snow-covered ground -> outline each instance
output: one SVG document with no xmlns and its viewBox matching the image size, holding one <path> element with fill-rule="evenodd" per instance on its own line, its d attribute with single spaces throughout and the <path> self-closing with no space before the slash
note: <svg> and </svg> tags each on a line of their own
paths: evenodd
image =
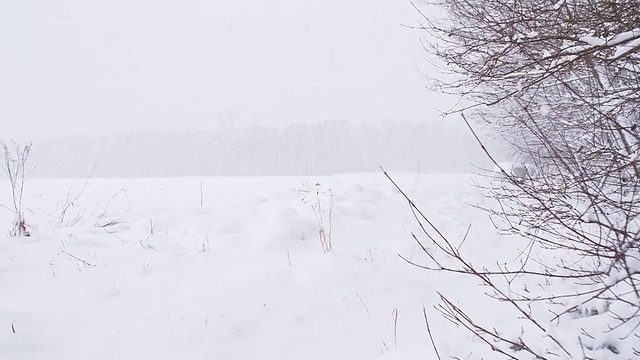
<svg viewBox="0 0 640 360">
<path fill-rule="evenodd" d="M 476 281 L 449 274 L 429 272 L 412 266 L 397 255 L 419 262 L 426 258 L 410 235 L 419 229 L 406 202 L 381 173 L 313 177 L 170 178 L 92 179 L 60 219 L 65 200 L 79 194 L 86 180 L 30 179 L 26 185 L 27 220 L 37 227 L 32 238 L 4 238 L 0 243 L 0 358 L 15 359 L 431 359 L 435 356 L 425 327 L 423 304 L 429 313 L 432 330 L 441 355 L 465 358 L 471 353 L 478 354 L 480 341 L 442 318 L 434 309 L 440 291 L 466 308 L 498 324 L 510 315 L 494 311 L 496 304 L 482 296 L 484 289 Z M 467 204 L 483 204 L 482 192 L 471 184 L 471 175 L 421 175 L 399 174 L 392 175 L 439 228 L 453 239 L 461 239 L 471 223 L 471 232 L 463 247 L 471 258 L 481 262 L 486 254 L 510 256 L 523 244 L 522 239 L 497 235 L 487 215 Z M 333 251 L 324 254 L 320 241 L 318 219 L 324 223 L 325 236 L 331 235 Z M 0 229 L 8 232 L 13 215 L 4 208 L 0 213 Z M 0 203 L 8 206 L 10 192 L 6 179 L 0 182 Z"/>
</svg>

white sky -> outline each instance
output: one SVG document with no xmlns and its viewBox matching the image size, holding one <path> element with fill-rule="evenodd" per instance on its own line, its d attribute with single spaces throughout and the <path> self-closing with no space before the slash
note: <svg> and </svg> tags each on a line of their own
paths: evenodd
<svg viewBox="0 0 640 360">
<path fill-rule="evenodd" d="M 254 123 L 271 124 L 341 118 L 360 122 L 387 119 L 422 121 L 435 118 L 437 101 L 425 88 L 426 81 L 417 70 L 424 65 L 425 52 L 420 48 L 418 31 L 405 28 L 400 24 L 416 24 L 419 17 L 408 0 L 273 0 L 0 0 L 0 138 L 36 138 L 81 132 L 117 132 L 145 128 L 168 129 L 213 129 L 232 118 L 238 124 Z"/>
</svg>

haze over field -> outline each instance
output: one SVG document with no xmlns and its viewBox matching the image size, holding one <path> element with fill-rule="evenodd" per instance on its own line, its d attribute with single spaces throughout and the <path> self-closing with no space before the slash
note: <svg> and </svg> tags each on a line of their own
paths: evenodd
<svg viewBox="0 0 640 360">
<path fill-rule="evenodd" d="M 300 124 L 278 127 L 253 126 L 241 131 L 199 132 L 169 132 L 145 131 L 116 135 L 87 137 L 79 136 L 37 142 L 34 146 L 33 164 L 35 168 L 32 177 L 86 177 L 90 174 L 99 177 L 188 176 L 324 175 L 359 172 L 379 172 L 382 165 L 386 170 L 416 173 L 460 173 L 475 170 L 475 166 L 491 168 L 481 152 L 472 150 L 470 145 L 475 145 L 470 133 L 460 131 L 454 126 L 431 127 L 424 123 L 406 123 L 387 122 L 379 126 L 364 124 L 355 125 L 345 121 L 328 121 L 312 125 Z"/>
<path fill-rule="evenodd" d="M 402 132 L 404 124 L 421 124 L 423 139 L 388 138 L 383 140 L 359 132 L 356 139 L 345 133 L 344 141 L 357 140 L 353 150 L 372 153 L 360 163 L 346 157 L 343 163 L 306 169 L 315 174 L 372 170 L 384 164 L 405 171 L 452 172 L 471 171 L 470 162 L 478 163 L 477 146 L 455 116 L 442 121 L 439 110 L 446 110 L 454 101 L 425 89 L 427 81 L 420 73 L 427 67 L 426 54 L 420 44 L 421 32 L 402 25 L 417 25 L 421 16 L 408 1 L 376 0 L 318 1 L 292 2 L 281 0 L 267 3 L 254 0 L 215 2 L 200 0 L 175 1 L 107 0 L 49 2 L 32 0 L 0 3 L 0 91 L 0 118 L 3 126 L 0 138 L 34 142 L 35 176 L 87 176 L 95 166 L 97 176 L 218 175 L 294 175 L 304 173 L 304 169 L 287 169 L 262 162 L 259 166 L 241 163 L 251 152 L 238 155 L 239 141 L 253 141 L 246 146 L 295 162 L 332 161 L 324 156 L 335 149 L 316 150 L 331 141 L 324 132 L 291 130 L 292 124 L 328 129 L 327 122 L 348 122 L 354 133 L 363 124 L 395 129 L 387 134 Z M 275 137 L 261 142 L 245 134 L 256 129 L 279 128 L 281 143 L 286 133 L 297 133 L 310 148 L 290 146 L 286 153 Z M 152 146 L 182 157 L 175 165 L 155 151 L 151 156 L 143 155 Z M 238 162 L 237 169 L 222 169 L 215 154 L 222 154 L 228 163 Z M 191 149 L 195 143 L 202 147 L 197 155 Z M 383 150 L 395 156 L 372 155 Z M 185 164 L 193 164 L 193 169 L 183 169 Z"/>
</svg>

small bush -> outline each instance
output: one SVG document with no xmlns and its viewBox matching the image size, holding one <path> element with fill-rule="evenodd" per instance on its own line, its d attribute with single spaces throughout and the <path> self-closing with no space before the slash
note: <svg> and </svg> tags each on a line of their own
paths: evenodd
<svg viewBox="0 0 640 360">
<path fill-rule="evenodd" d="M 2 141 L 2 146 L 4 157 L 4 169 L 8 176 L 12 193 L 12 206 L 7 208 L 15 214 L 14 224 L 9 234 L 11 237 L 18 236 L 30 237 L 30 227 L 25 218 L 24 213 L 23 201 L 25 181 L 27 171 L 26 166 L 31 154 L 32 143 L 21 145 L 13 141 L 11 147 Z"/>
</svg>

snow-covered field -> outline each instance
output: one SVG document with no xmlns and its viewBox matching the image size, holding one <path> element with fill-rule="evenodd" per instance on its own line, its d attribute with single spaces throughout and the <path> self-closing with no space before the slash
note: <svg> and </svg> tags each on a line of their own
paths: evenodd
<svg viewBox="0 0 640 360">
<path fill-rule="evenodd" d="M 479 340 L 445 320 L 433 308 L 440 292 L 489 320 L 500 323 L 508 314 L 493 311 L 496 304 L 482 296 L 484 289 L 476 281 L 453 275 L 425 271 L 408 264 L 397 255 L 419 262 L 426 258 L 410 235 L 419 230 L 406 202 L 381 173 L 310 177 L 175 178 L 91 179 L 61 219 L 65 199 L 72 199 L 82 190 L 85 180 L 29 179 L 26 185 L 27 220 L 37 227 L 32 238 L 4 238 L 0 242 L 0 358 L 15 359 L 435 359 L 423 316 L 423 304 L 429 314 L 434 337 L 442 357 L 478 355 Z M 510 256 L 523 244 L 520 238 L 498 236 L 486 214 L 466 204 L 483 204 L 482 192 L 471 184 L 471 175 L 396 175 L 392 175 L 442 231 L 453 239 L 461 239 L 472 223 L 464 251 L 479 262 L 488 254 Z M 324 254 L 320 241 L 318 219 L 324 223 L 325 236 L 331 236 L 333 251 Z M 8 232 L 13 214 L 1 208 L 0 230 Z M 6 179 L 0 182 L 0 203 L 8 205 L 10 192 Z"/>
</svg>

